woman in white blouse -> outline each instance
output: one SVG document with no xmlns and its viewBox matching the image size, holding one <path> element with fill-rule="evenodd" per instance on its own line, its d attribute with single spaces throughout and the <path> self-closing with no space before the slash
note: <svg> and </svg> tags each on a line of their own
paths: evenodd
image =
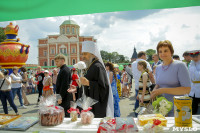
<svg viewBox="0 0 200 133">
<path fill-rule="evenodd" d="M 26 106 L 24 106 L 22 99 L 22 78 L 20 74 L 18 72 L 18 68 L 16 67 L 13 68 L 13 73 L 10 75 L 12 80 L 11 88 L 13 95 L 13 101 L 17 92 L 18 98 L 19 96 L 19 101 L 21 106 L 18 108 L 26 108 Z"/>
<path fill-rule="evenodd" d="M 9 75 L 7 74 L 9 74 L 8 70 L 4 70 L 1 72 L 0 70 L 0 96 L 4 111 L 5 114 L 8 114 L 7 101 L 8 101 L 10 105 L 13 109 L 18 116 L 18 111 L 16 106 L 14 102 L 12 97 L 11 86 L 11 77 L 9 77 Z"/>
</svg>

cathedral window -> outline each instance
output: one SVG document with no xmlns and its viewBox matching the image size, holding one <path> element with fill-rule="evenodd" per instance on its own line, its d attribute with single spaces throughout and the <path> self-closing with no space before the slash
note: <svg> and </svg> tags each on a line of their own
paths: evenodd
<svg viewBox="0 0 200 133">
<path fill-rule="evenodd" d="M 69 34 L 70 33 L 69 28 L 68 26 L 67 28 L 67 33 Z"/>
</svg>

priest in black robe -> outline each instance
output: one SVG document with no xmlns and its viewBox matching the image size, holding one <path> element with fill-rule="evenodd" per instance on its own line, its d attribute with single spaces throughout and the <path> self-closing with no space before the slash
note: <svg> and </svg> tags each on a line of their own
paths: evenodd
<svg viewBox="0 0 200 133">
<path fill-rule="evenodd" d="M 90 97 L 98 101 L 98 103 L 94 104 L 91 111 L 94 113 L 94 117 L 97 118 L 102 118 L 108 116 L 113 117 L 114 115 L 114 108 L 112 92 L 108 78 L 104 65 L 101 58 L 100 53 L 95 43 L 90 41 L 85 41 L 87 42 L 83 42 L 82 53 L 82 58 L 85 63 L 87 68 L 86 68 L 85 72 L 84 77 L 80 77 L 81 84 L 84 86 L 86 96 Z M 83 92 L 82 87 L 81 87 L 77 93 L 79 94 L 79 97 L 81 97 Z M 73 90 L 74 89 L 72 85 L 71 88 L 68 90 L 69 92 Z"/>
</svg>

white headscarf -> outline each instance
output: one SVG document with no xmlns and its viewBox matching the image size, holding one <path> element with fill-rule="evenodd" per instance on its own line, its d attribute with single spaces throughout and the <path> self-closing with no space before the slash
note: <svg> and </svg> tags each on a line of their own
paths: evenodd
<svg viewBox="0 0 200 133">
<path fill-rule="evenodd" d="M 89 41 L 84 41 L 82 44 L 82 52 L 87 52 L 92 54 L 96 56 L 99 60 L 103 66 L 105 68 L 100 52 L 98 48 L 97 44 L 93 43 L 95 42 Z M 114 117 L 114 108 L 113 95 L 112 90 L 109 79 L 108 75 L 106 74 L 107 75 L 107 79 L 109 84 L 109 93 L 107 107 L 106 113 L 106 117 Z"/>
</svg>

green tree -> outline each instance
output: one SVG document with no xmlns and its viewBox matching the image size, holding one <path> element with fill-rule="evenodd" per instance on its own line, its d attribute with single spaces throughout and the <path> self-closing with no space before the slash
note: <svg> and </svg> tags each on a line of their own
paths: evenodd
<svg viewBox="0 0 200 133">
<path fill-rule="evenodd" d="M 3 27 L 0 27 L 0 42 L 2 42 L 6 39 L 6 35 L 5 35 Z"/>
<path fill-rule="evenodd" d="M 156 50 L 150 49 L 148 49 L 147 51 L 146 49 L 147 59 L 148 57 L 147 61 L 152 61 L 152 55 L 156 53 Z"/>
<path fill-rule="evenodd" d="M 105 62 L 120 63 L 129 63 L 130 62 L 128 57 L 123 56 L 125 55 L 121 55 L 117 52 L 114 52 L 110 53 L 106 51 L 102 50 L 100 51 L 103 61 Z"/>
</svg>

